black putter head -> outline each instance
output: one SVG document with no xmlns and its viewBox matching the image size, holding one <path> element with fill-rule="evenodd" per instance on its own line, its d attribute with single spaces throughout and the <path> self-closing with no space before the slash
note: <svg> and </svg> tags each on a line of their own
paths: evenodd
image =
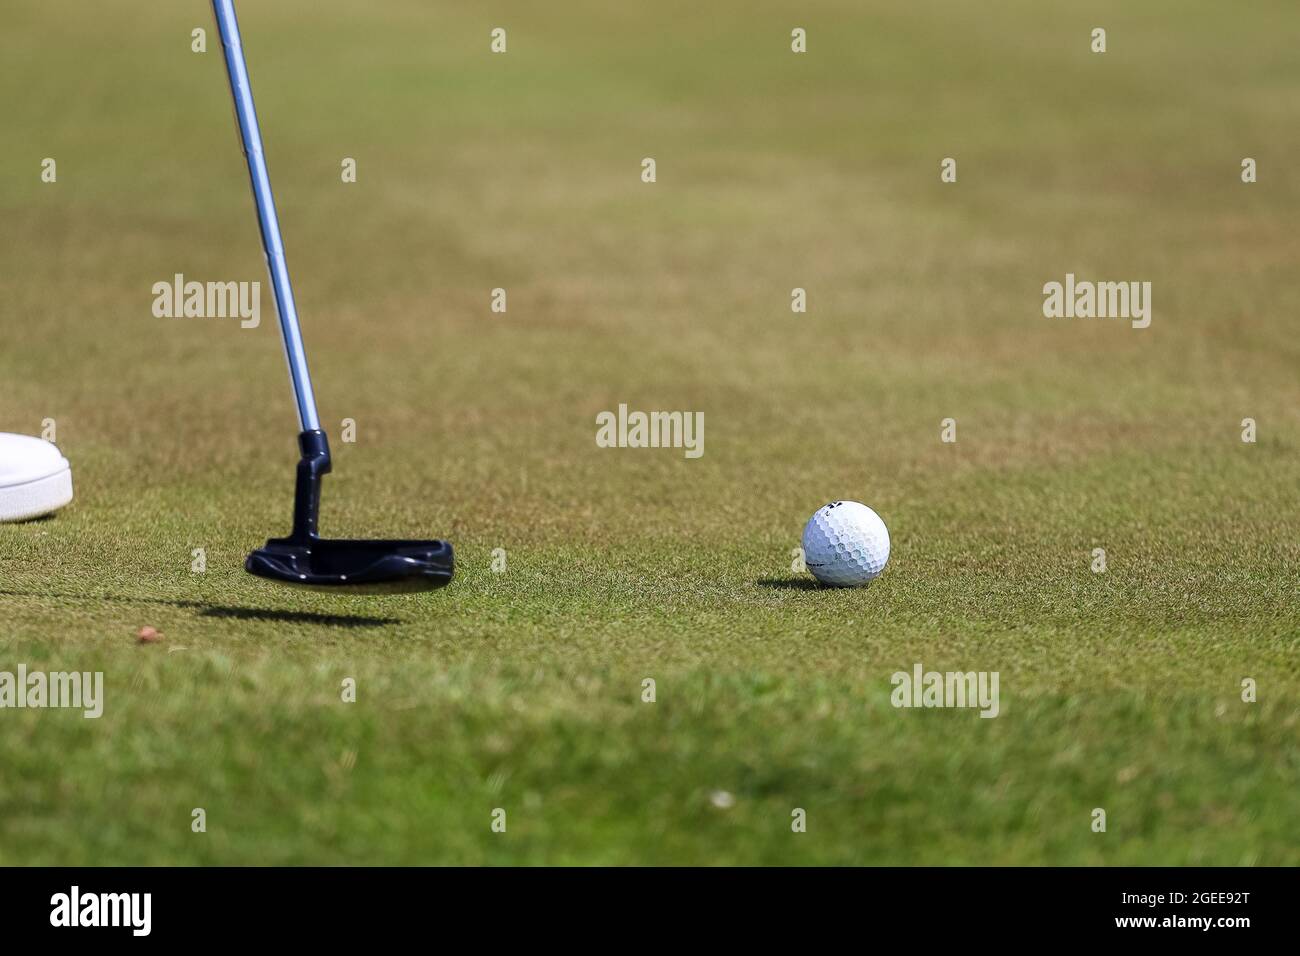
<svg viewBox="0 0 1300 956">
<path fill-rule="evenodd" d="M 306 587 L 369 592 L 394 592 L 430 590 L 448 584 L 454 573 L 454 559 L 451 545 L 441 540 L 366 540 L 322 539 L 316 534 L 321 477 L 330 471 L 330 458 L 325 434 L 319 431 L 305 431 L 298 436 L 302 455 L 297 472 L 293 534 L 288 537 L 268 540 L 265 546 L 250 553 L 244 564 L 247 572 L 272 580 Z"/>
<path fill-rule="evenodd" d="M 245 562 L 245 569 L 254 575 L 282 582 L 308 587 L 375 592 L 428 591 L 445 585 L 453 577 L 453 556 L 451 546 L 444 541 L 324 539 L 317 537 L 305 540 L 290 538 L 270 539 L 265 546 L 250 553 Z"/>
</svg>

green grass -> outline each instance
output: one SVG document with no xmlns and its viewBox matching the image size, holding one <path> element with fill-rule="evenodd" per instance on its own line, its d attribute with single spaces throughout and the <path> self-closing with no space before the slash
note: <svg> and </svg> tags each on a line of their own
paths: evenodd
<svg viewBox="0 0 1300 956">
<path fill-rule="evenodd" d="M 0 429 L 37 434 L 48 417 L 74 467 L 78 500 L 55 519 L 0 527 L 0 668 L 103 670 L 108 700 L 97 722 L 68 711 L 0 710 L 0 864 L 543 863 L 1299 864 L 1300 408 L 1294 111 L 1296 9 L 1285 2 L 1046 5 L 722 3 L 500 3 L 484 14 L 454 4 L 245 4 L 242 22 L 321 409 L 336 454 L 323 509 L 329 535 L 447 535 L 461 563 L 450 588 L 420 597 L 368 598 L 282 590 L 239 569 L 246 551 L 288 528 L 295 427 L 268 291 L 261 328 L 152 317 L 150 286 L 168 278 L 265 280 L 219 52 L 190 53 L 189 30 L 212 25 L 205 5 L 17 3 L 0 35 L 6 147 L 1 152 Z M 804 520 L 838 497 L 866 500 L 890 524 L 894 551 L 885 576 L 863 591 L 816 590 L 789 569 Z M 1065 275 L 1153 282 L 1153 325 L 1043 319 L 1041 286 Z M 595 414 L 618 406 L 705 412 L 705 455 L 596 448 Z M 925 668 L 1000 672 L 1002 715 L 890 707 L 890 674 Z M 1110 53 L 1088 53 L 1091 27 L 1108 27 Z M 493 26 L 509 29 L 509 54 L 487 53 Z M 792 26 L 809 29 L 809 54 L 787 51 Z M 958 158 L 958 184 L 938 182 L 942 157 Z M 1242 157 L 1259 160 L 1260 182 L 1239 182 Z M 359 160 L 357 184 L 338 181 L 343 156 Z M 790 313 L 792 287 L 808 289 L 810 312 Z M 657 158 L 659 182 L 639 182 L 642 157 Z M 59 161 L 57 185 L 37 178 L 45 156 Z M 496 286 L 510 294 L 505 316 L 487 309 Z M 339 442 L 341 419 L 357 420 L 357 444 Z M 1242 418 L 1258 420 L 1259 442 L 1240 441 Z M 938 440 L 946 417 L 958 420 L 957 444 Z M 207 573 L 190 573 L 192 549 L 206 549 Z M 207 833 L 190 832 L 193 808 L 207 810 Z M 807 833 L 791 833 L 792 809 L 807 810 Z M 1258 703 L 1240 701 L 1245 677 L 1258 682 Z M 1088 569 L 1096 547 L 1107 549 L 1107 573 Z M 1091 832 L 1093 808 L 1106 808 L 1107 833 Z"/>
</svg>

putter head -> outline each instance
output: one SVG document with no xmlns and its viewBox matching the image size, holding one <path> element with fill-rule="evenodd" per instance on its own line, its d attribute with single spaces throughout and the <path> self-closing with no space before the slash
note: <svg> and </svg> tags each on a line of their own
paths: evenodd
<svg viewBox="0 0 1300 956">
<path fill-rule="evenodd" d="M 289 537 L 269 539 L 265 546 L 248 554 L 244 570 L 262 578 L 311 588 L 365 592 L 402 592 L 431 590 L 447 584 L 454 575 L 454 559 L 451 544 L 440 540 L 356 540 L 320 538 L 317 533 L 321 477 L 329 472 L 331 465 L 326 435 L 317 429 L 299 434 L 300 458 L 297 468 L 293 532 Z"/>
<path fill-rule="evenodd" d="M 283 583 L 334 590 L 401 592 L 432 590 L 447 584 L 454 575 L 454 561 L 452 547 L 445 541 L 323 539 L 314 537 L 305 539 L 291 538 L 272 539 L 246 557 L 245 568 L 249 573 Z"/>
</svg>

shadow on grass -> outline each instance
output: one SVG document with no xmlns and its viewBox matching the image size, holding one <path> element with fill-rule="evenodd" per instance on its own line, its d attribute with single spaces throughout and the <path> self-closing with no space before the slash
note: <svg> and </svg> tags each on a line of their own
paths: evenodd
<svg viewBox="0 0 1300 956">
<path fill-rule="evenodd" d="M 349 628 L 379 627 L 404 623 L 400 618 L 332 614 L 253 608 L 227 607 L 198 601 L 158 599 L 134 596 L 106 595 L 81 595 L 64 593 L 0 590 L 0 596 L 50 598 L 54 599 L 149 604 L 197 610 L 201 616 L 242 620 L 300 623 Z"/>
<path fill-rule="evenodd" d="M 759 578 L 755 583 L 760 587 L 771 589 L 809 591 L 830 590 L 818 581 L 806 578 Z"/>
<path fill-rule="evenodd" d="M 248 608 L 242 608 L 202 605 L 194 604 L 205 608 L 200 611 L 201 616 L 232 619 L 317 624 L 344 627 L 375 627 L 403 623 L 401 619 L 363 616 L 340 615 Z"/>
</svg>

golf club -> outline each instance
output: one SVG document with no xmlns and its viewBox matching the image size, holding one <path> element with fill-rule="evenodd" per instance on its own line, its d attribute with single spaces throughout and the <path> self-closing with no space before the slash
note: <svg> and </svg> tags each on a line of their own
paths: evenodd
<svg viewBox="0 0 1300 956">
<path fill-rule="evenodd" d="M 298 411 L 300 460 L 297 467 L 292 534 L 271 540 L 248 555 L 244 567 L 251 574 L 281 582 L 314 587 L 368 591 L 412 591 L 433 589 L 448 583 L 454 571 L 452 546 L 441 540 L 344 540 L 320 538 L 317 531 L 321 478 L 332 469 L 326 434 L 320 428 L 244 55 L 233 0 L 212 0 L 260 226 L 261 235 Z"/>
</svg>

